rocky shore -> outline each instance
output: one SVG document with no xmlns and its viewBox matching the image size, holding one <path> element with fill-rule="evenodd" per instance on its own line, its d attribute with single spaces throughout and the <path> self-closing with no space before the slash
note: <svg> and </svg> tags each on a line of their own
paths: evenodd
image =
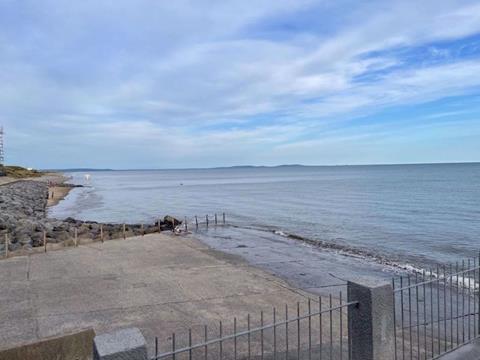
<svg viewBox="0 0 480 360">
<path fill-rule="evenodd" d="M 48 243 L 73 242 L 76 228 L 78 239 L 100 239 L 102 225 L 104 240 L 123 237 L 123 224 L 103 224 L 91 221 L 81 221 L 69 218 L 63 220 L 47 218 L 46 209 L 49 196 L 49 187 L 48 182 L 27 180 L 23 180 L 0 186 L 0 251 L 4 251 L 4 244 L 5 234 L 8 234 L 10 251 L 42 246 L 45 232 Z M 126 237 L 157 232 L 159 225 L 157 221 L 155 224 L 145 224 L 142 229 L 142 224 L 126 224 L 125 233 Z M 178 226 L 181 222 L 167 215 L 160 224 L 160 230 L 171 230 L 173 226 Z M 66 183 L 61 186 L 74 186 Z"/>
</svg>

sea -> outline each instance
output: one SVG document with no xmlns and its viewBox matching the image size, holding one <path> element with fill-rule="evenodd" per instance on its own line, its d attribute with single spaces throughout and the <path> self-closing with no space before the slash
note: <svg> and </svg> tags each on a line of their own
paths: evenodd
<svg viewBox="0 0 480 360">
<path fill-rule="evenodd" d="M 316 282 L 308 278 L 308 269 L 317 269 L 317 273 L 337 270 L 335 277 L 343 278 L 361 274 L 378 274 L 382 277 L 396 271 L 420 272 L 438 264 L 448 266 L 464 259 L 477 257 L 480 250 L 480 163 L 458 163 L 452 164 L 379 165 L 363 166 L 292 166 L 170 170 L 86 171 L 67 172 L 70 182 L 85 186 L 74 189 L 63 201 L 49 210 L 49 217 L 120 223 L 150 223 L 168 214 L 187 221 L 187 230 L 212 247 L 241 256 L 253 263 L 262 264 L 274 273 L 289 272 L 285 276 L 303 277 L 314 287 Z M 205 222 L 207 214 L 209 218 L 208 229 Z M 223 213 L 227 222 L 223 226 Z"/>
</svg>

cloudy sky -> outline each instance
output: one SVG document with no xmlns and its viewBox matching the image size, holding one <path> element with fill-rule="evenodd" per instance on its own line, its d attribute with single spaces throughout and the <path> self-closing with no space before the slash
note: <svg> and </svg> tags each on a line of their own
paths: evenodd
<svg viewBox="0 0 480 360">
<path fill-rule="evenodd" d="M 269 165 L 292 163 L 313 164 L 351 164 L 480 161 L 480 2 L 476 1 L 433 1 L 255 0 L 207 1 L 109 0 L 56 1 L 52 0 L 0 0 L 0 123 L 6 128 L 6 163 L 45 168 L 85 167 L 134 168 L 169 168 L 222 166 L 248 164 Z"/>
</svg>

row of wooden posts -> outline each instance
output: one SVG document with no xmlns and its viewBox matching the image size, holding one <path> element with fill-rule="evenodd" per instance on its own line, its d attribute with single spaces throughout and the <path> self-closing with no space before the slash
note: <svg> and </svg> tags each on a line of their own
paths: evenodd
<svg viewBox="0 0 480 360">
<path fill-rule="evenodd" d="M 9 251 L 8 246 L 9 243 L 8 234 L 5 234 L 5 242 L 4 240 L 5 248 L 5 258 L 8 258 Z M 47 252 L 47 232 L 43 230 L 43 240 L 44 252 Z M 74 247 L 78 247 L 78 229 L 74 227 Z M 100 224 L 100 237 L 102 244 L 104 241 L 104 237 L 103 224 Z M 123 239 L 126 239 L 126 224 L 124 223 L 122 227 Z M 184 219 L 184 225 L 185 231 L 188 231 L 188 225 L 187 216 Z M 214 222 L 215 226 L 218 225 L 218 218 L 216 212 L 214 215 Z M 205 222 L 208 229 L 209 223 L 209 217 L 207 214 L 205 217 Z M 222 223 L 225 225 L 226 222 L 225 213 L 222 213 Z M 199 226 L 198 218 L 199 217 L 195 216 L 195 223 L 197 230 Z M 141 227 L 141 236 L 145 235 L 144 229 L 144 225 L 142 222 Z M 159 218 L 158 223 L 158 232 L 161 233 L 161 221 Z M 175 221 L 173 218 L 172 223 L 172 231 L 176 230 L 175 229 Z"/>
</svg>

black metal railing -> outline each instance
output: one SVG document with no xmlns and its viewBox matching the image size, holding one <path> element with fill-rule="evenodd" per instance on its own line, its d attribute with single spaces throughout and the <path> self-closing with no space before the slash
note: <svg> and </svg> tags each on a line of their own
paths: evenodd
<svg viewBox="0 0 480 360">
<path fill-rule="evenodd" d="M 440 266 L 412 275 L 403 276 L 392 279 L 394 293 L 395 350 L 394 359 L 433 359 L 471 341 L 479 336 L 480 304 L 478 283 L 480 279 L 480 257 L 469 259 L 446 266 Z"/>
<path fill-rule="evenodd" d="M 281 313 L 275 307 L 267 316 L 262 310 L 254 323 L 249 313 L 241 322 L 235 317 L 230 325 L 231 332 L 227 333 L 225 324 L 221 321 L 209 328 L 205 325 L 202 329 L 196 329 L 195 333 L 200 339 L 194 340 L 194 333 L 192 329 L 188 329 L 182 339 L 174 333 L 162 343 L 155 337 L 155 353 L 152 360 L 167 359 L 250 359 L 350 359 L 350 350 L 347 327 L 348 308 L 359 302 L 345 302 L 341 293 L 339 299 L 333 299 L 331 295 L 326 298 L 310 299 L 302 306 L 297 302 L 294 316 L 287 304 Z M 161 353 L 161 348 L 170 350 Z"/>
</svg>

